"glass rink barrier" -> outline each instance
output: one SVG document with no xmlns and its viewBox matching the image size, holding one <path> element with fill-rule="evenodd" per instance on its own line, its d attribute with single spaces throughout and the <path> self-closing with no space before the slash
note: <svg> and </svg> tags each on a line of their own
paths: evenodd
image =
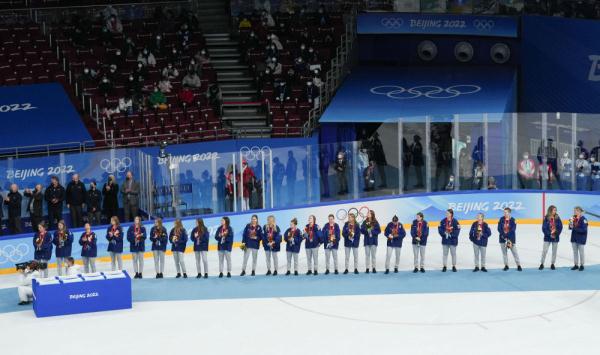
<svg viewBox="0 0 600 355">
<path fill-rule="evenodd" d="M 91 206 L 100 211 L 100 223 L 107 223 L 109 214 L 124 217 L 124 181 L 128 171 L 139 185 L 138 202 L 139 210 L 144 218 L 193 216 L 310 205 L 315 203 L 427 192 L 478 190 L 545 190 L 600 191 L 600 116 L 591 114 L 559 113 L 488 113 L 461 115 L 408 117 L 380 124 L 356 125 L 352 133 L 354 139 L 319 144 L 318 138 L 242 140 L 103 150 L 80 153 L 65 153 L 47 156 L 0 160 L 0 193 L 3 199 L 8 197 L 12 184 L 16 184 L 20 195 L 21 233 L 31 232 L 31 192 L 39 183 L 43 192 L 49 187 L 53 175 L 65 189 L 75 173 L 79 175 L 87 190 L 97 190 L 98 201 L 90 199 L 83 208 L 84 221 L 91 217 Z M 8 230 L 9 204 L 6 200 L 3 207 L 2 225 L 4 234 L 19 234 Z M 64 219 L 71 225 L 69 210 L 65 201 L 62 205 Z M 47 220 L 48 204 L 42 200 L 42 219 Z"/>
</svg>

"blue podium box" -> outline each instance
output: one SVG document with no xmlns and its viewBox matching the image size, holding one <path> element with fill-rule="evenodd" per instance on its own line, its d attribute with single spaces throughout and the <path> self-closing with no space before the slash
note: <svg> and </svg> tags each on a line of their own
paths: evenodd
<svg viewBox="0 0 600 355">
<path fill-rule="evenodd" d="M 33 309 L 37 317 L 44 317 L 124 309 L 132 309 L 132 296 L 131 279 L 127 272 L 123 271 L 123 276 L 118 278 L 110 277 L 102 273 L 96 277 L 89 278 L 78 274 L 78 280 L 64 280 L 58 277 L 56 279 L 59 283 L 45 284 L 33 279 L 32 287 L 34 298 Z"/>
</svg>

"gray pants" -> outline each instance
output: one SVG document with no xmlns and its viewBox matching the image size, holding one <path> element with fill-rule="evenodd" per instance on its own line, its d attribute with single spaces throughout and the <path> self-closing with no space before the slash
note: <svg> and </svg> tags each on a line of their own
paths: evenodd
<svg viewBox="0 0 600 355">
<path fill-rule="evenodd" d="M 122 253 L 118 253 L 110 252 L 109 253 L 111 260 L 111 269 L 112 271 L 119 270 L 122 270 Z M 118 265 L 118 269 L 117 268 L 117 263 Z"/>
<path fill-rule="evenodd" d="M 144 265 L 144 252 L 134 252 L 133 254 L 132 252 L 132 256 L 134 271 L 136 273 L 143 273 Z"/>
<path fill-rule="evenodd" d="M 473 244 L 474 256 L 474 262 L 476 267 L 480 267 L 478 266 L 485 267 L 486 265 L 486 247 Z"/>
<path fill-rule="evenodd" d="M 425 250 L 426 246 L 415 244 L 412 245 L 413 248 L 414 264 L 415 269 L 416 268 L 424 268 L 425 262 Z"/>
<path fill-rule="evenodd" d="M 44 269 L 39 271 L 41 277 L 43 278 L 47 278 L 48 276 L 48 268 Z M 47 263 L 48 261 L 49 260 L 41 259 L 40 259 L 35 260 L 39 263 Z"/>
<path fill-rule="evenodd" d="M 390 268 L 390 263 L 392 255 L 393 254 L 395 254 L 395 262 L 394 267 L 396 268 L 400 267 L 399 266 L 401 251 L 401 247 L 392 247 L 388 246 L 387 248 L 386 257 L 385 268 L 386 270 Z"/>
<path fill-rule="evenodd" d="M 557 256 L 557 250 L 558 242 L 544 242 L 543 245 L 543 249 L 541 259 L 541 264 L 544 264 L 547 254 L 550 245 L 552 245 L 552 255 L 551 264 L 555 264 Z"/>
<path fill-rule="evenodd" d="M 92 273 L 96 272 L 96 262 L 95 264 L 96 258 L 94 257 L 82 257 L 82 259 L 84 266 L 84 271 L 85 273 L 89 273 L 92 272 Z"/>
<path fill-rule="evenodd" d="M 369 246 L 365 246 L 365 261 L 366 267 L 367 269 L 372 268 L 376 268 L 376 254 L 377 246 L 375 245 L 367 245 Z"/>
<path fill-rule="evenodd" d="M 294 271 L 298 271 L 298 253 L 293 253 L 288 251 L 287 253 L 286 251 L 287 257 L 287 271 L 291 272 L 292 258 L 294 262 Z"/>
<path fill-rule="evenodd" d="M 57 274 L 62 277 L 65 266 L 65 258 L 63 257 L 58 257 L 56 258 L 57 270 Z"/>
<path fill-rule="evenodd" d="M 208 274 L 208 268 L 207 251 L 194 251 L 195 257 L 197 273 L 202 275 L 202 270 L 201 266 L 203 266 L 205 275 L 206 274 Z"/>
<path fill-rule="evenodd" d="M 179 274 L 182 273 L 186 273 L 186 268 L 184 258 L 184 253 L 179 251 L 172 251 L 176 268 L 176 272 Z"/>
<path fill-rule="evenodd" d="M 345 247 L 345 269 L 349 269 L 349 265 L 350 255 L 352 251 L 354 263 L 354 269 L 358 269 L 358 248 L 350 247 Z"/>
<path fill-rule="evenodd" d="M 101 224 L 101 213 L 100 211 L 90 212 L 92 211 L 88 212 L 88 220 L 90 224 L 94 226 L 97 225 Z"/>
<path fill-rule="evenodd" d="M 456 246 L 452 245 L 445 245 L 444 243 L 443 248 L 443 266 L 446 267 L 447 265 L 448 256 L 449 252 L 449 250 L 452 258 L 452 266 L 456 266 L 456 258 L 457 260 L 456 253 Z"/>
<path fill-rule="evenodd" d="M 511 252 L 518 267 L 520 265 L 520 261 L 517 248 L 515 243 L 513 243 L 511 250 Z M 503 256 L 503 260 L 505 265 L 508 265 L 508 248 L 506 247 L 506 243 L 501 243 L 501 248 Z"/>
<path fill-rule="evenodd" d="M 574 264 L 577 265 L 583 266 L 585 262 L 585 256 L 584 249 L 585 245 L 576 243 L 572 243 L 571 242 L 573 251 L 574 259 Z"/>
<path fill-rule="evenodd" d="M 317 247 L 315 248 L 306 248 L 307 262 L 307 267 L 309 271 L 318 271 L 318 254 L 319 248 Z"/>
<path fill-rule="evenodd" d="M 336 249 L 325 249 L 326 265 L 326 270 L 329 270 L 331 256 L 333 255 L 333 260 L 334 270 L 338 270 L 338 250 Z"/>
<path fill-rule="evenodd" d="M 250 254 L 252 254 L 252 271 L 256 271 L 258 249 L 255 249 L 247 248 L 244 250 L 243 261 L 242 270 L 245 271 Z"/>
<path fill-rule="evenodd" d="M 270 251 L 265 251 L 267 268 L 270 272 L 271 270 L 271 259 L 272 259 L 274 267 L 274 271 L 277 271 L 278 269 L 278 258 L 279 252 L 275 252 L 268 250 Z"/>
<path fill-rule="evenodd" d="M 164 272 L 165 262 L 165 251 L 155 250 L 153 250 L 153 255 L 155 268 L 155 272 L 158 274 L 162 274 Z"/>
<path fill-rule="evenodd" d="M 219 272 L 223 274 L 224 264 L 225 259 L 227 262 L 227 272 L 231 273 L 231 251 L 220 250 L 218 251 L 219 265 Z"/>
<path fill-rule="evenodd" d="M 23 302 L 28 302 L 32 300 L 33 299 L 33 295 L 32 286 L 19 286 L 17 287 L 19 298 L 19 300 Z"/>
</svg>

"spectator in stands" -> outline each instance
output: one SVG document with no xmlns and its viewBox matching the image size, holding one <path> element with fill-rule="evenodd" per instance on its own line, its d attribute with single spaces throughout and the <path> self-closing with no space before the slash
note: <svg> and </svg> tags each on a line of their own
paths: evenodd
<svg viewBox="0 0 600 355">
<path fill-rule="evenodd" d="M 287 81 L 281 80 L 277 85 L 275 89 L 275 97 L 277 101 L 282 102 L 290 100 L 290 89 L 286 82 Z"/>
<path fill-rule="evenodd" d="M 303 43 L 308 46 L 308 45 L 312 45 L 314 43 L 314 39 L 310 36 L 310 34 L 306 28 L 304 28 L 304 29 L 300 34 L 299 39 L 298 37 L 298 42 Z"/>
<path fill-rule="evenodd" d="M 45 193 L 45 199 L 47 202 L 48 219 L 49 225 L 49 229 L 53 229 L 62 218 L 63 203 L 65 196 L 65 190 L 60 184 L 57 176 L 51 176 L 51 184 L 46 188 Z"/>
<path fill-rule="evenodd" d="M 155 86 L 153 90 L 153 91 L 148 98 L 148 105 L 156 109 L 166 109 L 166 104 L 167 100 L 165 94 L 159 90 L 158 86 Z"/>
<path fill-rule="evenodd" d="M 267 11 L 263 11 L 261 14 L 261 22 L 264 28 L 265 27 L 271 27 L 269 28 L 275 27 L 276 24 L 274 19 L 272 15 Z"/>
<path fill-rule="evenodd" d="M 112 94 L 113 88 L 114 88 L 112 83 L 106 75 L 104 75 L 100 80 L 98 84 L 98 89 L 100 94 L 104 96 L 108 96 Z"/>
<path fill-rule="evenodd" d="M 125 43 L 121 51 L 124 57 L 129 58 L 131 58 L 135 56 L 137 52 L 136 46 L 131 37 L 127 37 L 125 41 Z"/>
<path fill-rule="evenodd" d="M 265 49 L 265 54 L 266 60 L 268 63 L 269 59 L 270 59 L 278 57 L 279 53 L 278 49 L 277 48 L 274 44 L 270 43 L 272 44 L 268 44 Z"/>
<path fill-rule="evenodd" d="M 140 184 L 136 181 L 134 179 L 132 172 L 128 171 L 126 174 L 126 179 L 123 183 L 121 189 L 121 193 L 123 197 L 124 219 L 126 221 L 132 221 L 138 214 L 139 198 L 140 188 Z"/>
<path fill-rule="evenodd" d="M 106 21 L 106 25 L 105 25 L 109 32 L 113 35 L 117 35 L 122 33 L 123 31 L 123 27 L 121 22 L 119 18 L 115 15 L 111 15 L 109 19 Z"/>
<path fill-rule="evenodd" d="M 308 67 L 303 57 L 299 55 L 295 58 L 294 63 L 294 69 L 296 73 L 297 76 L 300 77 L 307 75 L 308 71 Z"/>
<path fill-rule="evenodd" d="M 192 58 L 189 63 L 187 67 L 187 71 L 196 73 L 199 77 L 202 75 L 202 65 L 197 62 L 194 58 Z"/>
<path fill-rule="evenodd" d="M 318 51 L 317 51 L 311 46 L 309 46 L 308 51 L 308 55 L 307 62 L 309 66 L 320 66 L 321 62 L 321 60 Z"/>
<path fill-rule="evenodd" d="M 106 78 L 107 76 L 111 84 L 116 84 L 119 80 L 119 75 L 117 72 L 117 67 L 115 64 L 111 64 L 109 67 L 108 73 L 106 73 Z"/>
<path fill-rule="evenodd" d="M 137 97 L 142 95 L 142 91 L 143 79 L 144 79 L 142 76 L 142 80 L 136 80 L 136 76 L 135 78 L 134 75 L 130 75 L 126 84 L 125 89 L 126 95 L 130 97 Z"/>
<path fill-rule="evenodd" d="M 319 107 L 320 103 L 320 96 L 319 89 L 314 85 L 313 85 L 312 81 L 308 81 L 306 84 L 304 100 L 310 102 L 308 103 L 312 104 L 315 109 Z"/>
<path fill-rule="evenodd" d="M 250 209 L 250 197 L 254 188 L 254 184 L 256 179 L 254 172 L 245 159 L 242 162 L 242 168 L 241 172 L 242 180 L 242 195 L 243 199 L 241 209 L 242 211 Z"/>
<path fill-rule="evenodd" d="M 334 168 L 336 172 L 337 181 L 338 185 L 338 195 L 346 194 L 348 193 L 347 172 L 347 161 L 345 157 L 344 150 L 340 149 L 337 154 L 336 160 L 334 164 Z"/>
<path fill-rule="evenodd" d="M 589 153 L 587 149 L 585 148 L 584 147 L 584 143 L 582 140 L 578 140 L 577 145 L 575 149 L 575 155 L 573 156 L 578 157 L 582 153 L 584 154 L 584 158 L 587 159 L 588 159 Z"/>
<path fill-rule="evenodd" d="M 299 49 L 296 50 L 295 56 L 296 60 L 298 58 L 302 58 L 304 63 L 306 63 L 309 57 L 308 49 L 306 48 L 306 44 L 304 43 L 302 43 L 299 48 Z"/>
<path fill-rule="evenodd" d="M 146 66 L 141 62 L 138 62 L 136 67 L 133 73 L 135 80 L 140 82 L 141 84 L 145 81 L 148 76 L 148 70 Z"/>
<path fill-rule="evenodd" d="M 323 83 L 320 75 L 320 71 L 318 70 L 314 70 L 313 73 L 313 77 L 312 81 L 315 86 L 320 89 L 322 87 Z"/>
<path fill-rule="evenodd" d="M 194 72 L 188 71 L 186 75 L 183 77 L 182 84 L 183 87 L 196 88 L 200 88 L 201 86 L 201 81 L 199 76 Z"/>
<path fill-rule="evenodd" d="M 296 84 L 297 80 L 296 72 L 294 71 L 293 67 L 289 67 L 284 78 L 283 79 L 288 87 L 289 88 L 291 88 Z"/>
<path fill-rule="evenodd" d="M 495 177 L 491 176 L 489 177 L 488 178 L 487 189 L 490 190 L 496 190 L 498 189 L 496 184 L 496 180 Z"/>
<path fill-rule="evenodd" d="M 528 152 L 523 152 L 523 159 L 519 162 L 518 167 L 518 178 L 520 183 L 521 189 L 529 189 L 534 188 L 534 183 L 536 170 L 536 165 L 533 159 L 531 159 Z"/>
<path fill-rule="evenodd" d="M 85 67 L 82 74 L 79 76 L 78 81 L 80 89 L 83 91 L 88 88 L 96 87 L 97 83 L 95 77 L 92 72 L 89 68 Z"/>
<path fill-rule="evenodd" d="M 238 29 L 241 30 L 247 30 L 252 28 L 252 24 L 250 20 L 249 20 L 247 16 L 243 16 L 238 25 Z"/>
<path fill-rule="evenodd" d="M 478 161 L 474 170 L 473 177 L 473 189 L 479 190 L 482 189 L 484 180 L 485 171 L 485 167 L 482 161 Z"/>
<path fill-rule="evenodd" d="M 258 37 L 254 31 L 251 31 L 247 37 L 242 39 L 241 42 L 241 46 L 243 53 L 246 53 L 250 50 L 259 48 L 260 42 L 258 38 Z"/>
<path fill-rule="evenodd" d="M 168 62 L 173 64 L 176 67 L 180 67 L 182 66 L 181 53 L 176 47 L 173 47 L 169 53 L 167 57 Z"/>
<path fill-rule="evenodd" d="M 114 65 L 117 68 L 123 68 L 125 63 L 125 58 L 123 57 L 121 49 L 118 49 L 114 51 L 114 53 L 109 57 L 107 65 L 112 66 Z"/>
<path fill-rule="evenodd" d="M 154 54 L 156 56 L 162 57 L 166 52 L 166 51 L 163 38 L 161 34 L 156 34 L 149 48 L 150 52 Z"/>
<path fill-rule="evenodd" d="M 161 73 L 163 77 L 165 77 L 171 80 L 176 79 L 179 75 L 179 71 L 174 67 L 172 63 L 168 63 L 167 66 L 168 67 L 163 68 L 162 73 Z"/>
<path fill-rule="evenodd" d="M 196 31 L 200 29 L 200 25 L 198 17 L 196 16 L 194 12 L 190 11 L 185 11 L 181 13 L 182 18 L 185 13 L 185 17 L 180 20 L 181 22 L 185 22 L 188 26 L 188 28 L 192 31 Z"/>
<path fill-rule="evenodd" d="M 207 98 L 209 103 L 213 109 L 214 113 L 218 115 L 219 116 L 221 116 L 222 98 L 222 93 L 220 87 L 216 84 L 212 84 L 207 91 Z"/>
<path fill-rule="evenodd" d="M 191 40 L 192 33 L 189 29 L 187 23 L 183 23 L 180 27 L 179 32 L 178 30 L 176 34 L 178 38 L 178 42 L 179 48 L 183 51 L 187 50 L 189 48 L 189 44 Z"/>
<path fill-rule="evenodd" d="M 273 76 L 270 68 L 267 67 L 264 71 L 259 72 L 259 74 L 256 81 L 257 81 L 257 88 L 259 95 L 263 89 L 264 90 L 267 85 L 272 85 L 273 83 Z"/>
<path fill-rule="evenodd" d="M 210 63 L 210 57 L 207 51 L 204 48 L 200 50 L 196 52 L 196 53 L 194 56 L 195 61 L 201 65 L 206 65 Z"/>
<path fill-rule="evenodd" d="M 364 191 L 368 192 L 369 191 L 374 191 L 375 189 L 375 162 L 371 160 L 366 168 L 363 173 L 364 185 Z"/>
<path fill-rule="evenodd" d="M 129 94 L 126 94 L 126 96 L 119 98 L 119 102 L 118 106 L 119 112 L 122 112 L 128 115 L 132 115 L 134 112 L 133 100 Z"/>
<path fill-rule="evenodd" d="M 139 52 L 137 59 L 138 63 L 142 63 L 145 67 L 155 67 L 157 62 L 156 63 L 156 59 L 154 55 L 148 48 L 144 48 L 141 52 Z"/>
<path fill-rule="evenodd" d="M 267 38 L 270 44 L 275 46 L 278 52 L 279 51 L 280 51 L 284 49 L 284 48 L 279 38 L 276 34 L 272 33 L 267 37 Z"/>
<path fill-rule="evenodd" d="M 111 217 L 120 215 L 119 214 L 118 195 L 119 191 L 119 187 L 114 176 L 115 175 L 109 175 L 108 180 L 104 185 L 102 190 L 103 200 L 103 207 L 104 215 L 110 220 Z"/>
<path fill-rule="evenodd" d="M 410 147 L 412 158 L 413 159 L 412 163 L 415 168 L 417 181 L 415 188 L 424 188 L 423 179 L 423 172 L 424 160 L 423 148 L 421 142 L 421 137 L 418 135 L 413 135 L 413 142 Z"/>
<path fill-rule="evenodd" d="M 80 180 L 78 174 L 73 174 L 71 182 L 67 185 L 65 197 L 66 197 L 67 208 L 69 208 L 71 220 L 71 225 L 74 229 L 83 226 L 83 206 L 86 201 L 86 189 L 84 184 Z"/>
<path fill-rule="evenodd" d="M 113 16 L 118 16 L 118 12 L 115 8 L 110 5 L 108 5 L 103 9 L 101 15 L 102 13 L 103 18 L 106 22 L 108 20 Z"/>
<path fill-rule="evenodd" d="M 189 106 L 193 104 L 194 100 L 194 93 L 189 88 L 185 87 L 183 87 L 180 91 L 178 95 L 180 102 L 185 106 Z"/>
<path fill-rule="evenodd" d="M 279 63 L 276 57 L 272 57 L 270 61 L 268 61 L 267 66 L 270 70 L 273 75 L 281 75 L 282 73 L 282 67 L 281 63 Z"/>
<path fill-rule="evenodd" d="M 24 190 L 24 195 L 29 198 L 27 205 L 27 211 L 29 212 L 30 218 L 31 223 L 33 231 L 36 232 L 38 225 L 42 222 L 43 218 L 43 200 L 42 185 L 38 183 L 33 190 L 28 188 Z"/>
<path fill-rule="evenodd" d="M 318 11 L 316 18 L 316 26 L 321 26 L 319 27 L 328 26 L 330 23 L 330 18 L 323 5 L 320 5 Z"/>
<path fill-rule="evenodd" d="M 8 227 L 11 234 L 18 234 L 22 233 L 21 218 L 21 214 L 22 196 L 19 191 L 17 185 L 13 183 L 10 186 L 10 191 L 4 199 L 4 203 L 7 207 L 8 213 Z"/>
<path fill-rule="evenodd" d="M 95 181 L 92 181 L 87 192 L 86 199 L 87 210 L 88 220 L 91 225 L 97 225 L 101 224 L 101 194 L 98 190 Z"/>
<path fill-rule="evenodd" d="M 169 76 L 163 76 L 159 82 L 158 85 L 160 92 L 165 93 L 169 93 L 172 91 L 173 87 L 168 77 Z"/>
</svg>

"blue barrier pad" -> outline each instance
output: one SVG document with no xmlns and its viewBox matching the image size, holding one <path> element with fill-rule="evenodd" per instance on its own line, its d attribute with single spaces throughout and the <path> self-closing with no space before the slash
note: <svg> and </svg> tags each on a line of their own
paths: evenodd
<svg viewBox="0 0 600 355">
<path fill-rule="evenodd" d="M 132 309 L 132 294 L 131 279 L 125 270 L 120 275 L 109 273 L 99 273 L 95 276 L 80 275 L 76 277 L 61 279 L 57 277 L 55 282 L 47 282 L 34 280 L 32 285 L 34 297 L 33 309 L 37 317 L 44 317 L 73 314 L 125 309 Z"/>
</svg>

